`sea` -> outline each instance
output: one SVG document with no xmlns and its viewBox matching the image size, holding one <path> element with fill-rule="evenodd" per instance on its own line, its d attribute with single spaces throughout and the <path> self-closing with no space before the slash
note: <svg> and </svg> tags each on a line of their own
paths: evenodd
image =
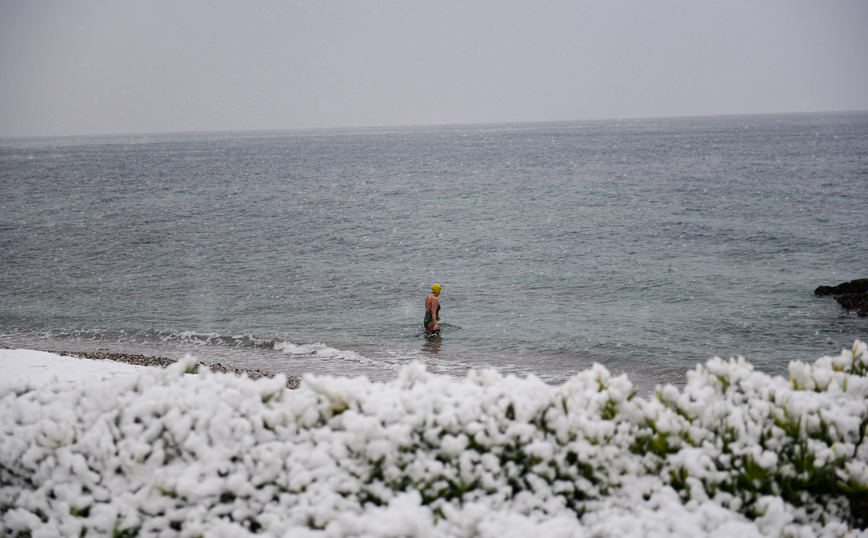
<svg viewBox="0 0 868 538">
<path fill-rule="evenodd" d="M 762 372 L 786 376 L 789 362 L 836 354 L 868 336 L 868 320 L 813 292 L 815 287 L 868 277 L 868 112 L 823 113 L 570 122 L 42 138 L 0 139 L 0 347 L 76 351 L 107 351 L 179 358 L 189 353 L 203 361 L 293 375 L 314 374 L 392 380 L 403 366 L 417 360 L 433 373 L 459 377 L 483 368 L 558 384 L 597 362 L 630 378 L 643 393 L 662 383 L 683 384 L 686 372 L 709 358 L 743 356 Z M 441 339 L 423 338 L 424 301 L 432 283 L 441 283 Z"/>
</svg>

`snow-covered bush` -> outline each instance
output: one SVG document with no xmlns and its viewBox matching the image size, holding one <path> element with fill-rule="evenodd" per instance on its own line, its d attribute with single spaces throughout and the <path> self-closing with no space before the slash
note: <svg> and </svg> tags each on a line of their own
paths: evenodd
<svg viewBox="0 0 868 538">
<path fill-rule="evenodd" d="M 73 386 L 57 384 L 37 391 L 15 386 L 0 394 L 0 530 L 8 536 L 637 536 L 778 536 L 845 535 L 865 528 L 868 496 L 868 350 L 858 341 L 851 350 L 807 364 L 792 362 L 789 381 L 757 372 L 746 361 L 713 359 L 689 372 L 685 388 L 661 387 L 648 399 L 637 397 L 630 381 L 597 365 L 555 388 L 533 378 L 504 377 L 492 371 L 474 372 L 459 380 L 428 374 L 420 364 L 407 365 L 394 382 L 307 376 L 299 390 L 287 391 L 282 377 L 253 381 L 224 374 L 183 375 L 186 364 L 148 371 L 131 380 Z"/>
<path fill-rule="evenodd" d="M 835 358 L 823 357 L 811 365 L 796 361 L 790 364 L 790 380 L 769 377 L 754 371 L 743 359 L 726 361 L 714 359 L 688 374 L 688 384 L 680 395 L 662 388 L 656 391 L 656 399 L 676 416 L 664 413 L 681 426 L 673 431 L 679 440 L 668 443 L 680 449 L 671 451 L 664 468 L 670 482 L 688 498 L 694 495 L 711 497 L 722 504 L 753 516 L 764 512 L 768 496 L 781 497 L 789 506 L 798 507 L 799 520 L 825 520 L 831 516 L 865 528 L 868 523 L 868 443 L 865 439 L 868 422 L 868 355 L 863 344 L 857 342 L 852 351 Z"/>
</svg>

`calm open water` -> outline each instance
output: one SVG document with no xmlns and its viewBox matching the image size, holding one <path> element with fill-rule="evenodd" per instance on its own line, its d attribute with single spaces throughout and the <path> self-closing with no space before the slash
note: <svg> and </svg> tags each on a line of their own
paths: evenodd
<svg viewBox="0 0 868 538">
<path fill-rule="evenodd" d="M 0 346 L 74 350 L 104 349 L 178 357 L 189 351 L 204 360 L 295 374 L 307 372 L 389 378 L 407 361 L 422 360 L 431 371 L 453 375 L 483 367 L 560 382 L 597 361 L 642 387 L 683 380 L 685 371 L 712 356 L 743 355 L 764 372 L 784 375 L 789 359 L 813 360 L 868 337 L 868 319 L 844 312 L 832 298 L 814 298 L 813 288 L 868 276 L 868 113 L 851 113 L 441 127 L 0 140 Z M 426 293 L 433 282 L 442 284 L 443 339 L 438 344 L 419 337 Z"/>
</svg>

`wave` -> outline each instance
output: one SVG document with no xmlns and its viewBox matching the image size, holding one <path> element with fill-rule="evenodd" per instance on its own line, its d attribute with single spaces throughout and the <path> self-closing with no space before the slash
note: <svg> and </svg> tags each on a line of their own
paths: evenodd
<svg viewBox="0 0 868 538">
<path fill-rule="evenodd" d="M 362 364 L 376 366 L 396 371 L 400 370 L 401 365 L 389 363 L 385 361 L 373 359 L 353 351 L 332 348 L 322 343 L 308 344 L 298 345 L 288 341 L 275 344 L 274 349 L 282 352 L 288 355 L 344 360 Z"/>
<path fill-rule="evenodd" d="M 216 333 L 199 333 L 191 331 L 184 331 L 179 333 L 177 332 L 161 333 L 161 340 L 165 342 L 172 341 L 198 345 L 224 346 L 233 347 L 250 348 L 273 349 L 279 341 L 271 338 L 258 337 L 252 334 L 230 335 L 223 335 Z"/>
<path fill-rule="evenodd" d="M 228 335 L 188 331 L 141 329 L 91 328 L 70 328 L 62 327 L 56 328 L 26 329 L 14 327 L 4 330 L 0 337 L 4 339 L 28 338 L 50 340 L 116 343 L 124 344 L 128 343 L 143 344 L 158 342 L 166 344 L 177 343 L 211 346 L 272 349 L 279 340 L 250 334 Z"/>
<path fill-rule="evenodd" d="M 345 361 L 397 371 L 400 369 L 400 365 L 367 357 L 355 351 L 334 348 L 320 342 L 299 344 L 291 341 L 278 338 L 259 337 L 251 334 L 246 334 L 228 336 L 215 333 L 198 333 L 190 331 L 178 333 L 172 333 L 164 337 L 164 341 L 172 340 L 184 343 L 198 345 L 243 348 L 270 349 L 292 356 L 300 358 L 317 358 L 341 361 Z"/>
<path fill-rule="evenodd" d="M 199 346 L 209 348 L 244 350 L 272 350 L 298 358 L 310 358 L 342 361 L 394 371 L 398 371 L 402 365 L 368 357 L 355 351 L 338 349 L 320 342 L 314 343 L 298 343 L 277 337 L 266 337 L 253 334 L 239 334 L 231 335 L 209 332 L 162 330 L 148 330 L 53 328 L 34 332 L 14 329 L 5 331 L 0 337 L 0 341 L 18 342 L 35 340 L 44 342 L 49 346 L 58 345 L 50 341 L 95 343 L 122 349 L 126 346 L 132 344 L 140 346 L 157 343 L 161 346 Z"/>
</svg>

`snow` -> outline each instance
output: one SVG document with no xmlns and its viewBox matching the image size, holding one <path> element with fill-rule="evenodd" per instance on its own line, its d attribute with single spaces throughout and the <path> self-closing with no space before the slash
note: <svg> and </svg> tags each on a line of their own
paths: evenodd
<svg viewBox="0 0 868 538">
<path fill-rule="evenodd" d="M 405 366 L 394 381 L 305 376 L 300 390 L 287 391 L 283 377 L 254 380 L 227 374 L 184 375 L 196 359 L 188 358 L 166 369 L 75 359 L 37 352 L 0 350 L 0 534 L 11 536 L 121 536 L 488 537 L 683 536 L 687 537 L 868 536 L 863 504 L 868 496 L 868 349 L 857 341 L 851 350 L 810 363 L 792 362 L 789 379 L 758 373 L 745 359 L 713 359 L 689 372 L 685 387 L 661 386 L 647 399 L 636 396 L 630 381 L 596 364 L 558 387 L 483 370 L 458 379 L 430 374 L 419 363 Z"/>
<path fill-rule="evenodd" d="M 90 380 L 107 380 L 120 377 L 135 375 L 143 371 L 147 367 L 106 360 L 93 360 L 62 356 L 41 351 L 0 349 L 0 385 L 11 383 L 29 385 L 33 387 L 41 387 L 56 381 L 62 381 L 74 383 Z"/>
</svg>

